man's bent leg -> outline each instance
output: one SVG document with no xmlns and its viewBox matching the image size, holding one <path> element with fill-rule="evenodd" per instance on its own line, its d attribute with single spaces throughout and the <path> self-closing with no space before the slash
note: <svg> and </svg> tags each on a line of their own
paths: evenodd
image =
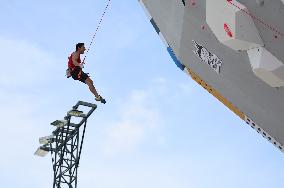
<svg viewBox="0 0 284 188">
<path fill-rule="evenodd" d="M 88 77 L 85 82 L 88 86 L 90 91 L 94 94 L 96 98 L 99 98 L 99 94 L 97 93 L 96 89 L 93 84 L 93 81 Z"/>
</svg>

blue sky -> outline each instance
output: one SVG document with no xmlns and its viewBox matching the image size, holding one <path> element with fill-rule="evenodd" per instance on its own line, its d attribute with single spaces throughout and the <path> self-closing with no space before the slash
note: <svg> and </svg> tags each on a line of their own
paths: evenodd
<svg viewBox="0 0 284 188">
<path fill-rule="evenodd" d="M 100 105 L 89 121 L 79 171 L 79 187 L 116 188 L 148 187 L 179 188 L 233 188 L 248 187 L 252 188 L 283 187 L 284 171 L 284 158 L 282 153 L 276 149 L 206 91 L 177 68 L 170 58 L 162 42 L 155 32 L 142 8 L 136 0 L 113 1 L 87 59 L 85 71 L 90 73 L 98 90 L 107 100 L 107 105 Z M 47 188 L 52 186 L 52 169 L 50 156 L 39 158 L 33 155 L 38 145 L 38 138 L 50 134 L 53 129 L 49 124 L 56 119 L 62 119 L 67 111 L 79 100 L 94 102 L 94 98 L 85 85 L 64 77 L 67 59 L 77 42 L 89 43 L 105 5 L 105 1 L 92 0 L 80 1 L 68 0 L 57 1 L 12 0 L 1 2 L 0 11 L 0 49 L 2 70 L 0 74 L 1 130 L 0 187 Z"/>
</svg>

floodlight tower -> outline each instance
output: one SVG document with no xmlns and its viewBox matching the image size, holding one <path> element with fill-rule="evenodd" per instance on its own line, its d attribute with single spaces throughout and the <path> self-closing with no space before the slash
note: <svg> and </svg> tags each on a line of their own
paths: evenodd
<svg viewBox="0 0 284 188">
<path fill-rule="evenodd" d="M 51 136 L 41 137 L 39 140 L 43 145 L 39 147 L 35 153 L 35 155 L 41 156 L 45 156 L 49 151 L 51 152 L 52 160 L 54 175 L 53 188 L 77 188 L 77 174 L 85 133 L 87 122 L 88 117 L 93 113 L 97 106 L 95 104 L 79 101 L 67 114 L 64 118 L 64 120 L 56 120 L 50 124 L 56 126 L 56 130 L 53 131 Z M 82 111 L 78 110 L 79 106 L 83 106 L 91 108 L 86 114 Z M 79 123 L 71 123 L 72 118 L 79 118 Z M 83 127 L 83 129 L 80 134 L 80 128 Z"/>
</svg>

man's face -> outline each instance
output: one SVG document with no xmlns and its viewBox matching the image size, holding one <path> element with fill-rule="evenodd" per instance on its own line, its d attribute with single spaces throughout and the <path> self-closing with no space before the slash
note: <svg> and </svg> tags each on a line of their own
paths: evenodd
<svg viewBox="0 0 284 188">
<path fill-rule="evenodd" d="M 78 51 L 81 53 L 79 54 L 84 54 L 85 49 L 86 51 L 84 44 L 83 46 L 78 49 Z"/>
</svg>

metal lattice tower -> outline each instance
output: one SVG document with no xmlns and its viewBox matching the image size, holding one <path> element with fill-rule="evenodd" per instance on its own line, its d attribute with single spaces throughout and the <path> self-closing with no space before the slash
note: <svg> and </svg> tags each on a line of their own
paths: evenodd
<svg viewBox="0 0 284 188">
<path fill-rule="evenodd" d="M 54 175 L 53 188 L 77 188 L 77 180 L 78 168 L 82 149 L 88 117 L 93 113 L 97 106 L 95 104 L 79 101 L 67 114 L 64 120 L 56 120 L 50 124 L 57 127 L 55 131 L 53 131 L 51 136 L 43 137 L 39 139 L 40 143 L 45 145 L 38 148 L 35 154 L 41 156 L 45 156 L 49 151 L 51 152 L 52 160 Z M 89 110 L 86 114 L 79 110 L 79 106 L 89 107 Z M 77 123 L 72 123 L 73 118 L 80 121 Z"/>
</svg>

